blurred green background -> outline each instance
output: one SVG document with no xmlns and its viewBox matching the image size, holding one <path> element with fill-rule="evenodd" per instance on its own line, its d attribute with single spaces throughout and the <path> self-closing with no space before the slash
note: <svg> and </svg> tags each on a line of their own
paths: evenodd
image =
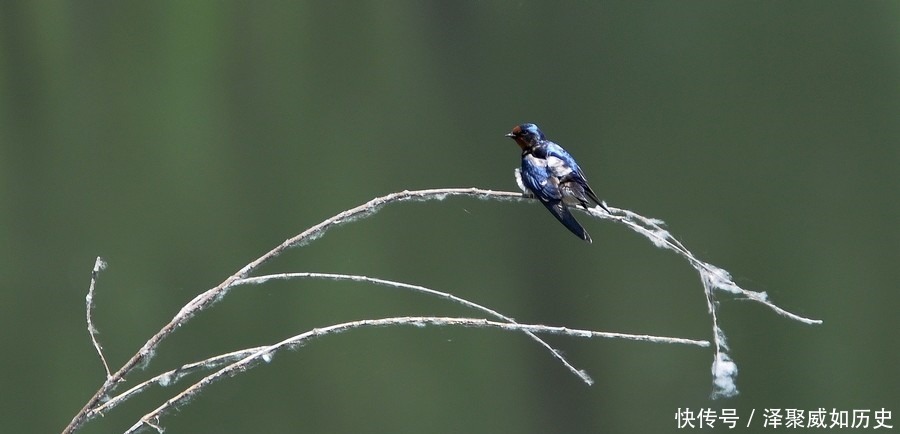
<svg viewBox="0 0 900 434">
<path fill-rule="evenodd" d="M 170 433 L 270 432 L 353 433 L 522 433 L 673 432 L 677 408 L 735 408 L 743 418 L 755 409 L 754 432 L 761 429 L 764 408 L 892 410 L 898 426 L 898 286 L 900 275 L 900 2 L 773 1 L 595 2 L 100 2 L 0 2 L 0 270 L 3 277 L 0 418 L 6 432 L 59 432 L 102 382 L 104 374 L 86 333 L 84 301 L 95 256 L 102 255 L 111 265 L 99 280 L 95 317 L 110 364 L 118 367 L 191 298 L 290 236 L 336 213 L 380 195 L 406 189 L 473 186 L 515 191 L 512 173 L 519 163 L 518 148 L 502 135 L 518 122 L 533 121 L 576 156 L 598 194 L 612 205 L 661 219 L 698 256 L 727 269 L 748 289 L 765 290 L 783 308 L 825 321 L 810 327 L 781 318 L 762 306 L 721 297 L 721 320 L 740 370 L 737 399 L 711 401 L 709 349 L 559 337 L 548 338 L 597 381 L 589 388 L 524 336 L 493 330 L 416 328 L 360 330 L 321 339 L 250 372 L 217 384 L 163 423 Z M 452 200 L 395 205 L 281 257 L 261 272 L 310 271 L 362 274 L 429 286 L 487 305 L 521 321 L 590 329 L 710 339 L 710 325 L 699 280 L 687 263 L 616 224 L 581 218 L 596 242 L 589 246 L 568 233 L 538 204 Z M 179 330 L 132 381 L 218 353 L 275 341 L 317 327 L 350 320 L 401 315 L 476 315 L 455 304 L 397 290 L 350 283 L 299 281 L 239 289 Z M 119 432 L 189 383 L 150 391 L 86 426 L 83 433 Z"/>
</svg>

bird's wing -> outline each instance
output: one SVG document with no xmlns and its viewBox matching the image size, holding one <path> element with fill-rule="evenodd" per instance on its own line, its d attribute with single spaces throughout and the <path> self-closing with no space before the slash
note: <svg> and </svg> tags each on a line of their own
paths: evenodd
<svg viewBox="0 0 900 434">
<path fill-rule="evenodd" d="M 571 177 L 581 177 L 583 176 L 580 168 L 572 156 L 564 149 L 555 143 L 547 141 L 541 148 L 542 153 L 541 157 L 546 160 L 548 170 L 552 175 L 561 180 Z"/>
<path fill-rule="evenodd" d="M 575 218 L 565 204 L 561 201 L 554 201 L 550 202 L 541 200 L 542 203 L 551 213 L 558 220 L 568 229 L 577 236 L 589 243 L 593 243 L 591 237 Z"/>
<path fill-rule="evenodd" d="M 572 198 L 568 201 L 575 205 L 579 204 L 586 208 L 591 208 L 594 206 L 591 202 L 601 207 L 608 212 L 610 212 L 600 200 L 583 177 L 571 177 L 560 182 L 560 188 L 565 198 Z"/>
<path fill-rule="evenodd" d="M 548 142 L 544 149 L 548 169 L 551 174 L 559 179 L 560 187 L 564 196 L 569 196 L 587 209 L 591 201 L 605 209 L 606 208 L 596 194 L 589 185 L 582 171 L 571 155 L 561 147 L 552 142 Z"/>
<path fill-rule="evenodd" d="M 526 159 L 523 164 L 522 177 L 524 185 L 532 191 L 537 199 L 549 210 L 552 215 L 574 234 L 585 241 L 592 242 L 589 235 L 576 219 L 563 201 L 563 188 L 559 183 L 558 179 L 548 173 L 547 164 L 542 164 L 543 160 L 534 161 Z"/>
<path fill-rule="evenodd" d="M 523 157 L 521 174 L 523 182 L 527 188 L 533 192 L 542 201 L 562 200 L 563 196 L 559 188 L 558 181 L 549 171 L 546 160 L 532 155 L 527 155 Z"/>
</svg>

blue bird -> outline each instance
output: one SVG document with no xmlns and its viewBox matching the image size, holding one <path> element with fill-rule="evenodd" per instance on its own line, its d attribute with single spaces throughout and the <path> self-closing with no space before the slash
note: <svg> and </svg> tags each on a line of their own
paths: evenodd
<svg viewBox="0 0 900 434">
<path fill-rule="evenodd" d="M 522 150 L 521 178 L 524 185 L 563 225 L 580 238 L 590 243 L 593 241 L 590 236 L 574 217 L 568 207 L 579 205 L 586 209 L 592 208 L 595 203 L 608 213 L 610 212 L 597 196 L 588 184 L 582 171 L 572 156 L 559 145 L 547 139 L 535 124 L 525 123 L 515 127 L 506 136 L 515 140 Z"/>
</svg>

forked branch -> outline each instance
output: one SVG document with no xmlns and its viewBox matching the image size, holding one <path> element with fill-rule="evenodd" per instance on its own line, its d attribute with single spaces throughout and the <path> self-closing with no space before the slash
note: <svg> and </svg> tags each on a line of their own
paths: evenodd
<svg viewBox="0 0 900 434">
<path fill-rule="evenodd" d="M 62 433 L 73 433 L 91 418 L 104 413 L 128 397 L 143 390 L 150 385 L 177 380 L 181 374 L 201 369 L 215 371 L 141 419 L 131 430 L 146 426 L 159 429 L 158 417 L 176 403 L 184 402 L 214 381 L 260 360 L 267 360 L 279 349 L 292 347 L 306 339 L 359 327 L 396 325 L 492 327 L 525 333 L 543 346 L 572 372 L 590 385 L 591 379 L 587 374 L 575 368 L 556 350 L 535 334 L 552 333 L 583 337 L 610 337 L 708 346 L 710 342 L 684 339 L 629 335 L 523 324 L 484 306 L 446 293 L 420 286 L 363 276 L 316 273 L 289 273 L 265 276 L 249 277 L 259 267 L 292 247 L 304 245 L 322 236 L 333 227 L 373 215 L 383 206 L 397 202 L 439 200 L 456 196 L 472 197 L 485 200 L 528 201 L 532 199 L 519 193 L 487 190 L 475 188 L 448 188 L 397 192 L 373 199 L 366 203 L 338 214 L 290 238 L 245 266 L 216 286 L 202 293 L 189 302 L 164 326 L 155 334 L 118 370 L 111 373 L 108 367 L 106 380 L 65 429 Z M 276 344 L 234 352 L 184 366 L 142 383 L 115 397 L 111 396 L 117 385 L 139 366 L 149 360 L 160 343 L 194 316 L 222 298 L 230 289 L 243 284 L 255 284 L 274 279 L 290 279 L 311 278 L 359 281 L 425 293 L 459 303 L 493 317 L 500 321 L 471 318 L 406 317 L 356 321 L 312 330 Z M 665 229 L 661 221 L 644 217 L 628 210 L 609 207 L 611 214 L 597 208 L 584 211 L 594 217 L 619 222 L 650 239 L 656 246 L 671 250 L 685 258 L 700 275 L 712 321 L 715 352 L 713 363 L 714 386 L 713 397 L 735 395 L 737 391 L 734 381 L 738 369 L 728 355 L 724 333 L 718 325 L 715 291 L 723 291 L 761 303 L 778 313 L 792 319 L 809 324 L 820 324 L 820 320 L 809 319 L 789 312 L 769 301 L 765 293 L 745 290 L 734 283 L 726 271 L 698 259 Z M 102 361 L 106 365 L 91 317 L 95 282 L 103 262 L 98 258 L 92 276 L 87 302 L 88 329 L 93 343 Z"/>
</svg>

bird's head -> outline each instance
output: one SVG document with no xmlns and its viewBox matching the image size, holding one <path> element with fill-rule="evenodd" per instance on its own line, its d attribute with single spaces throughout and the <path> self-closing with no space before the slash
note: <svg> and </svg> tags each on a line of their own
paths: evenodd
<svg viewBox="0 0 900 434">
<path fill-rule="evenodd" d="M 531 123 L 524 123 L 513 128 L 511 132 L 505 135 L 515 140 L 518 145 L 524 150 L 530 149 L 536 145 L 542 140 L 544 140 L 544 135 L 536 125 Z"/>
</svg>

